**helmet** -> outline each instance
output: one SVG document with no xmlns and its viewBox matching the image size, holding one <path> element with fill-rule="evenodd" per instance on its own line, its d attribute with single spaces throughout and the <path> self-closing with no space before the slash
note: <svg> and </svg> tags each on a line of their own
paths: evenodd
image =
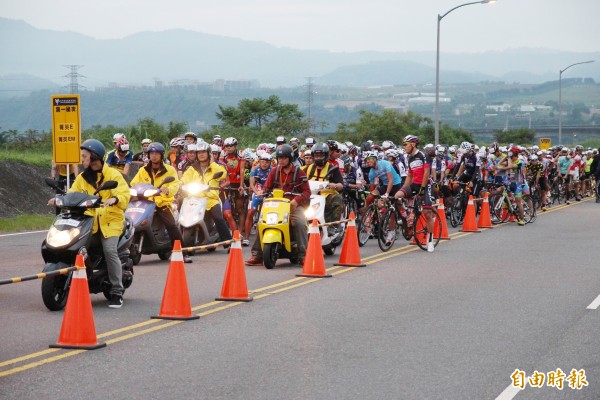
<svg viewBox="0 0 600 400">
<path fill-rule="evenodd" d="M 319 166 L 324 166 L 329 156 L 330 147 L 327 146 L 327 144 L 319 142 L 320 143 L 315 144 L 312 149 L 313 158 L 315 159 L 315 164 Z M 323 157 L 318 160 L 317 160 L 316 156 L 318 155 L 323 155 Z"/>
<path fill-rule="evenodd" d="M 152 139 L 146 138 L 142 140 L 141 143 L 142 145 L 149 144 L 153 141 L 150 140 Z"/>
<path fill-rule="evenodd" d="M 305 140 L 305 144 L 308 146 L 313 146 L 316 142 L 316 140 L 315 139 L 311 137 L 307 137 Z"/>
<path fill-rule="evenodd" d="M 196 152 L 205 151 L 209 153 L 211 152 L 211 147 L 208 143 L 204 142 L 200 143 L 199 142 L 196 146 Z"/>
<path fill-rule="evenodd" d="M 339 150 L 339 145 L 337 141 L 333 140 L 328 140 L 326 143 L 330 151 L 333 150 Z"/>
<path fill-rule="evenodd" d="M 113 142 L 116 143 L 116 141 L 120 138 L 125 138 L 125 135 L 122 133 L 115 133 L 112 138 Z"/>
<path fill-rule="evenodd" d="M 223 140 L 222 139 L 221 135 L 217 134 L 213 136 L 213 141 L 219 140 Z"/>
<path fill-rule="evenodd" d="M 238 144 L 238 142 L 236 138 L 232 137 L 227 137 L 223 143 L 224 148 L 225 147 L 230 146 L 237 146 Z"/>
<path fill-rule="evenodd" d="M 510 153 L 511 151 L 513 155 L 518 155 L 521 151 L 519 147 L 517 146 L 512 146 L 509 150 Z"/>
<path fill-rule="evenodd" d="M 344 155 L 339 159 L 344 163 L 344 167 L 348 165 L 351 165 L 351 160 L 349 156 L 348 155 Z"/>
<path fill-rule="evenodd" d="M 312 149 L 306 149 L 304 152 L 304 157 L 309 156 L 313 157 L 312 156 Z"/>
<path fill-rule="evenodd" d="M 443 146 L 439 145 L 436 150 L 436 154 L 439 156 L 443 156 L 445 154 L 446 148 Z"/>
<path fill-rule="evenodd" d="M 99 158 L 103 162 L 106 153 L 106 149 L 104 145 L 100 141 L 96 139 L 87 139 L 81 144 L 80 149 L 84 149 L 88 151 Z"/>
<path fill-rule="evenodd" d="M 173 148 L 176 147 L 180 147 L 184 145 L 185 143 L 185 142 L 184 138 L 179 137 L 175 137 L 170 141 L 169 146 Z"/>
<path fill-rule="evenodd" d="M 212 143 L 216 144 L 220 146 L 222 146 L 223 142 L 221 136 L 217 134 L 218 135 L 214 135 L 213 138 Z"/>
<path fill-rule="evenodd" d="M 259 156 L 258 159 L 261 160 L 271 161 L 272 160 L 272 156 L 268 153 L 263 151 Z"/>
<path fill-rule="evenodd" d="M 366 161 L 367 158 L 377 158 L 377 153 L 373 151 L 367 151 L 363 152 L 363 157 Z"/>
<path fill-rule="evenodd" d="M 156 152 L 160 153 L 164 158 L 165 148 L 161 143 L 157 142 L 154 142 L 150 144 L 148 148 L 148 153 L 152 152 Z"/>
<path fill-rule="evenodd" d="M 129 150 L 129 143 L 125 138 L 124 136 L 119 138 L 118 138 L 116 142 L 115 143 L 117 146 L 117 150 L 120 152 L 125 152 Z"/>
<path fill-rule="evenodd" d="M 193 143 L 189 144 L 184 145 L 184 151 L 189 152 L 196 152 L 197 150 L 197 145 Z"/>
<path fill-rule="evenodd" d="M 287 157 L 291 160 L 289 161 L 291 162 L 293 158 L 293 152 L 291 146 L 286 144 L 283 144 L 278 147 L 277 146 L 276 155 L 277 158 L 283 157 Z"/>
<path fill-rule="evenodd" d="M 277 146 L 276 145 L 271 143 L 268 143 L 264 146 L 266 146 L 267 150 L 272 151 L 272 152 L 276 150 Z"/>
<path fill-rule="evenodd" d="M 300 140 L 298 138 L 294 137 L 290 139 L 290 145 L 291 143 L 295 143 L 299 144 L 300 142 Z"/>
<path fill-rule="evenodd" d="M 583 151 L 583 146 L 579 145 L 578 144 L 575 148 L 576 151 Z"/>
<path fill-rule="evenodd" d="M 538 160 L 538 156 L 534 154 L 530 155 L 529 159 L 530 161 L 534 161 Z"/>
<path fill-rule="evenodd" d="M 255 160 L 254 156 L 255 158 L 254 154 L 251 149 L 248 148 L 244 150 L 241 157 L 248 161 L 252 162 Z"/>
<path fill-rule="evenodd" d="M 496 142 L 492 142 L 489 147 L 489 151 L 490 153 L 494 153 L 498 151 L 499 147 L 497 143 Z"/>
<path fill-rule="evenodd" d="M 413 135 L 408 135 L 403 138 L 403 143 L 412 143 L 416 145 L 420 144 L 419 143 L 419 139 L 417 136 Z"/>
<path fill-rule="evenodd" d="M 339 149 L 342 154 L 346 154 L 348 151 L 348 146 L 344 145 L 346 144 L 339 144 Z"/>
<path fill-rule="evenodd" d="M 353 147 L 353 143 L 349 141 L 347 141 L 343 143 L 350 148 L 352 145 Z"/>
<path fill-rule="evenodd" d="M 278 145 L 285 144 L 286 142 L 286 140 L 284 136 L 278 136 L 276 139 L 276 144 Z"/>
<path fill-rule="evenodd" d="M 196 140 L 197 140 L 197 135 L 193 132 L 189 131 L 184 134 L 184 138 L 191 137 L 195 138 L 193 139 Z"/>
<path fill-rule="evenodd" d="M 215 144 L 211 144 L 210 146 L 211 148 L 211 152 L 215 153 L 216 152 L 220 153 L 222 150 L 222 149 L 219 145 Z"/>
<path fill-rule="evenodd" d="M 425 145 L 423 149 L 426 153 L 427 154 L 431 155 L 432 154 L 435 152 L 435 146 L 433 144 L 429 143 L 430 144 Z"/>
<path fill-rule="evenodd" d="M 460 145 L 460 148 L 466 151 L 468 151 L 472 149 L 471 145 L 472 144 L 466 141 L 462 141 Z"/>
<path fill-rule="evenodd" d="M 385 151 L 385 156 L 387 157 L 391 157 L 395 159 L 399 157 L 400 155 L 399 151 L 395 149 L 389 149 Z"/>
<path fill-rule="evenodd" d="M 350 154 L 354 152 L 354 153 L 358 153 L 358 148 L 354 145 L 350 145 L 348 149 L 348 153 Z"/>
<path fill-rule="evenodd" d="M 382 143 L 382 147 L 384 151 L 389 149 L 393 147 L 393 142 L 387 140 Z"/>
</svg>

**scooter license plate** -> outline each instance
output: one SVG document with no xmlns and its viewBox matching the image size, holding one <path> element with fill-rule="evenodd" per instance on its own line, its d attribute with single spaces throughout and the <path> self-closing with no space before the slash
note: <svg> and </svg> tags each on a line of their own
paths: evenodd
<svg viewBox="0 0 600 400">
<path fill-rule="evenodd" d="M 73 219 L 63 219 L 56 222 L 55 225 L 59 226 L 64 225 L 75 227 L 79 226 L 80 222 L 80 221 Z"/>
<path fill-rule="evenodd" d="M 188 202 L 189 205 L 192 206 L 196 206 L 200 204 L 200 201 L 196 199 L 189 199 Z"/>
<path fill-rule="evenodd" d="M 263 208 L 274 208 L 278 207 L 279 203 L 280 202 L 274 201 L 267 201 L 263 203 Z"/>
</svg>

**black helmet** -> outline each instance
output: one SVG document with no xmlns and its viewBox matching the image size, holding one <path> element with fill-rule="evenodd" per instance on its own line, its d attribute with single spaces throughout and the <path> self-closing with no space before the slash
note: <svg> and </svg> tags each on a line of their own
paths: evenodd
<svg viewBox="0 0 600 400">
<path fill-rule="evenodd" d="M 282 157 L 287 157 L 290 159 L 290 163 L 293 159 L 293 151 L 290 145 L 286 144 L 281 144 L 283 145 L 278 146 L 276 150 L 276 156 L 277 158 Z"/>
<path fill-rule="evenodd" d="M 312 147 L 312 153 L 314 161 L 316 165 L 321 167 L 324 166 L 327 161 L 329 157 L 329 148 L 327 144 L 319 142 Z M 317 155 L 323 155 L 322 159 L 320 156 L 317 160 Z"/>
<path fill-rule="evenodd" d="M 96 139 L 87 139 L 81 144 L 80 149 L 84 149 L 90 152 L 94 155 L 98 157 L 102 161 L 103 161 L 106 153 L 106 149 L 104 145 L 100 141 Z"/>
<path fill-rule="evenodd" d="M 157 142 L 152 142 L 148 147 L 147 151 L 148 153 L 153 152 L 157 152 L 161 154 L 162 158 L 164 158 L 165 148 L 161 143 Z"/>
<path fill-rule="evenodd" d="M 339 150 L 339 145 L 337 141 L 333 140 L 327 140 L 328 151 L 329 150 Z"/>
</svg>

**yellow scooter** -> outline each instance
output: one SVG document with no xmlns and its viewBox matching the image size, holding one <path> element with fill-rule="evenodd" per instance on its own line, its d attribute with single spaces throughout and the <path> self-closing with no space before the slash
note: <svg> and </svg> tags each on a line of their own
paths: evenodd
<svg viewBox="0 0 600 400">
<path fill-rule="evenodd" d="M 298 263 L 298 255 L 292 249 L 291 242 L 290 221 L 291 215 L 290 200 L 283 197 L 285 193 L 279 189 L 274 189 L 271 197 L 266 198 L 263 202 L 257 229 L 263 251 L 263 260 L 264 266 L 268 269 L 273 269 L 278 258 L 282 257 L 289 258 L 290 262 L 294 263 Z"/>
</svg>

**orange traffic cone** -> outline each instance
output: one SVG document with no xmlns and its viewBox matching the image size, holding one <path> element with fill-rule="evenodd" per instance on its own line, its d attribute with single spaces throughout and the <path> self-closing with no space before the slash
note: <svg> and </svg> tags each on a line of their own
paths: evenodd
<svg viewBox="0 0 600 400">
<path fill-rule="evenodd" d="M 464 232 L 481 232 L 477 227 L 476 221 L 475 210 L 473 201 L 473 197 L 474 196 L 470 195 L 468 201 L 463 224 L 461 231 Z"/>
<path fill-rule="evenodd" d="M 181 244 L 179 240 L 175 240 L 171 258 L 170 265 L 166 282 L 160 311 L 158 315 L 152 316 L 153 319 L 186 320 L 198 319 L 200 317 L 192 314 L 186 276 L 184 266 L 183 256 L 181 248 Z"/>
<path fill-rule="evenodd" d="M 343 244 L 339 260 L 339 262 L 333 265 L 339 266 L 360 267 L 364 267 L 367 265 L 362 263 L 359 250 L 358 235 L 356 228 L 355 217 L 355 213 L 351 211 L 349 218 L 350 220 L 347 225 Z"/>
<path fill-rule="evenodd" d="M 309 229 L 309 237 L 306 255 L 304 260 L 303 269 L 301 274 L 297 274 L 295 275 L 301 277 L 324 278 L 332 277 L 332 275 L 326 273 L 325 264 L 317 220 L 315 219 L 312 226 Z"/>
<path fill-rule="evenodd" d="M 107 346 L 106 343 L 98 342 L 95 327 L 90 295 L 87 280 L 86 271 L 82 254 L 77 254 L 76 259 L 75 266 L 81 268 L 73 272 L 72 279 L 61 329 L 57 343 L 49 346 L 51 348 L 80 349 L 92 350 Z"/>
<path fill-rule="evenodd" d="M 230 248 L 229 258 L 220 296 L 214 300 L 223 301 L 238 301 L 249 302 L 254 299 L 248 295 L 248 293 L 245 270 L 242 252 L 241 239 L 239 231 L 235 229 L 234 234 L 234 241 Z"/>
<path fill-rule="evenodd" d="M 438 212 L 438 216 L 441 222 L 441 234 L 440 239 L 445 240 L 450 240 L 448 229 L 446 216 L 445 211 L 444 203 L 442 197 L 439 200 Z M 440 234 L 439 229 L 437 223 L 434 228 L 434 237 L 438 237 Z"/>
<path fill-rule="evenodd" d="M 477 225 L 478 228 L 494 228 L 491 221 L 491 217 L 489 203 L 489 196 L 486 191 L 483 201 L 479 218 Z"/>
</svg>

